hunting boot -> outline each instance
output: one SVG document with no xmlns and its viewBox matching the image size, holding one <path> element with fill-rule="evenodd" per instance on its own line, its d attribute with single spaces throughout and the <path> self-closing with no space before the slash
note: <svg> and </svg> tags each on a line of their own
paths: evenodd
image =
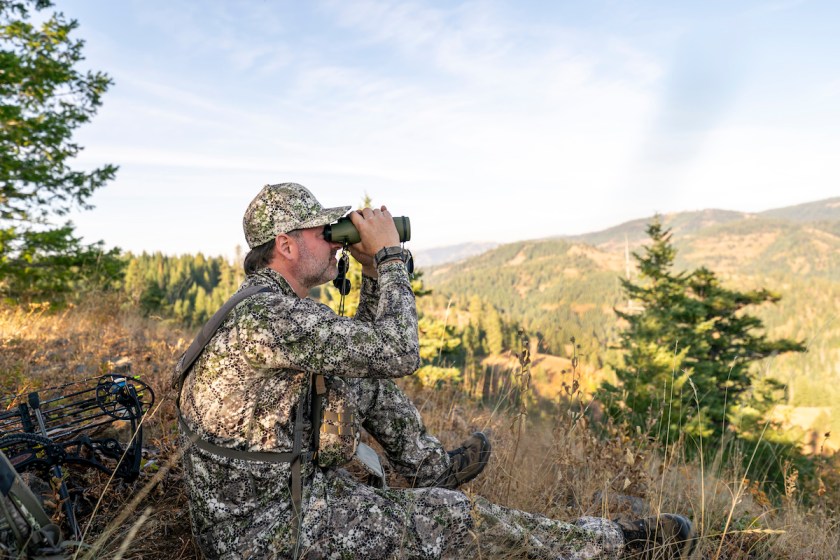
<svg viewBox="0 0 840 560">
<path fill-rule="evenodd" d="M 484 469 L 489 459 L 491 451 L 491 446 L 486 436 L 481 432 L 475 432 L 456 449 L 447 452 L 451 460 L 450 467 L 435 481 L 434 486 L 449 489 L 455 489 L 478 476 Z"/>
<path fill-rule="evenodd" d="M 663 514 L 659 516 L 627 522 L 618 522 L 625 536 L 626 553 L 629 558 L 634 558 L 652 560 L 660 560 L 688 558 L 696 542 L 691 522 L 683 516 L 672 514 Z"/>
</svg>

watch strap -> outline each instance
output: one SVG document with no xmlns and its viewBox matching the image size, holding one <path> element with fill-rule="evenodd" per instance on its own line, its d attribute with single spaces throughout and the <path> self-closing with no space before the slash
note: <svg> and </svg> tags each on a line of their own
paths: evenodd
<svg viewBox="0 0 840 560">
<path fill-rule="evenodd" d="M 403 263 L 407 263 L 411 257 L 411 253 L 406 249 L 400 246 L 392 246 L 390 247 L 385 247 L 379 250 L 374 256 L 374 263 L 377 268 L 382 263 L 389 260 L 400 259 Z"/>
</svg>

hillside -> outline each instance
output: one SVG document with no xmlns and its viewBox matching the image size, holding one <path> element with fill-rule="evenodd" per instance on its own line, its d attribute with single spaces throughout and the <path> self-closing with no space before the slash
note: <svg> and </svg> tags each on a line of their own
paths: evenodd
<svg viewBox="0 0 840 560">
<path fill-rule="evenodd" d="M 773 209 L 758 213 L 748 213 L 714 209 L 673 213 L 662 216 L 663 223 L 670 228 L 676 238 L 682 238 L 708 228 L 736 222 L 747 222 L 757 219 L 778 220 L 782 222 L 792 222 L 802 224 L 809 223 L 822 229 L 835 230 L 840 222 L 840 197 L 786 207 Z M 584 243 L 604 249 L 608 247 L 624 246 L 626 240 L 632 248 L 645 240 L 644 227 L 650 218 L 641 218 L 599 231 L 580 235 L 562 237 L 568 241 Z"/>
<path fill-rule="evenodd" d="M 586 340 L 584 354 L 601 358 L 602 352 L 595 352 L 598 342 L 604 343 L 614 337 L 614 321 L 610 321 L 613 306 L 619 303 L 621 292 L 617 276 L 624 266 L 623 257 L 588 246 L 560 240 L 511 243 L 455 265 L 433 268 L 426 276 L 429 285 L 442 294 L 452 294 L 459 302 L 466 302 L 474 293 L 490 302 L 511 318 L 523 321 L 529 330 L 544 341 L 545 350 L 559 355 L 565 343 L 574 335 Z"/>
<path fill-rule="evenodd" d="M 577 243 L 583 243 L 605 249 L 619 246 L 624 247 L 626 242 L 632 248 L 645 241 L 646 237 L 644 231 L 649 218 L 644 218 L 630 221 L 598 232 L 563 237 L 563 239 Z M 708 227 L 743 220 L 751 214 L 731 211 L 710 209 L 705 210 L 662 215 L 663 221 L 673 232 L 675 236 L 686 235 Z"/>
<path fill-rule="evenodd" d="M 825 200 L 807 203 L 765 211 L 760 214 L 769 217 L 782 219 L 799 222 L 811 222 L 832 221 L 837 222 L 840 218 L 840 197 L 836 197 Z"/>
<path fill-rule="evenodd" d="M 774 358 L 761 366 L 766 372 L 788 384 L 788 404 L 802 406 L 838 406 L 840 395 L 840 198 L 755 214 L 710 210 L 663 215 L 665 225 L 672 228 L 678 266 L 685 269 L 708 266 L 730 285 L 739 289 L 764 287 L 782 296 L 781 303 L 753 310 L 764 321 L 770 336 L 799 338 L 807 341 L 808 354 Z M 426 275 L 427 284 L 439 294 L 461 302 L 475 294 L 486 299 L 512 320 L 521 321 L 527 329 L 541 338 L 546 352 L 568 357 L 568 339 L 574 335 L 581 345 L 582 360 L 598 367 L 610 358 L 618 327 L 613 307 L 625 307 L 618 278 L 635 275 L 626 256 L 645 240 L 644 229 L 647 219 L 632 221 L 603 231 L 569 238 L 555 238 L 511 243 L 453 265 L 430 268 Z M 840 429 L 840 414 L 834 414 L 835 430 Z"/>
</svg>

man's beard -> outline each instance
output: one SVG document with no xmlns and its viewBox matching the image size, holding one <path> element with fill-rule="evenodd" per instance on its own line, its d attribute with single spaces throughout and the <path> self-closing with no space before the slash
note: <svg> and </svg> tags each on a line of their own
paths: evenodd
<svg viewBox="0 0 840 560">
<path fill-rule="evenodd" d="M 315 258 L 304 243 L 298 244 L 300 260 L 299 275 L 302 284 L 308 288 L 315 287 L 333 280 L 337 275 L 337 266 L 333 259 L 334 251 L 331 251 L 329 259 L 322 262 Z"/>
</svg>

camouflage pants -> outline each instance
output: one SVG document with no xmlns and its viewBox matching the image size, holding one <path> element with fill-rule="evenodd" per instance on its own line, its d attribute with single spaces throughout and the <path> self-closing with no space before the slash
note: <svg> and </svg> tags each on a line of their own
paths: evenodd
<svg viewBox="0 0 840 560">
<path fill-rule="evenodd" d="M 310 488 L 301 534 L 300 557 L 309 559 L 332 558 L 362 558 L 369 560 L 405 558 L 420 559 L 488 557 L 493 558 L 546 558 L 576 560 L 618 557 L 625 539 L 617 525 L 605 519 L 588 517 L 567 523 L 493 504 L 481 498 L 473 500 L 462 492 L 431 487 L 381 490 L 362 484 L 340 470 L 317 471 Z M 419 486 L 429 486 L 449 465 L 449 458 L 437 439 L 427 434 L 419 413 L 411 402 L 391 381 L 353 380 L 358 396 L 358 410 L 364 426 L 382 445 L 389 460 L 396 470 Z"/>
<path fill-rule="evenodd" d="M 357 400 L 356 407 L 364 428 L 382 447 L 391 466 L 414 487 L 424 487 L 433 486 L 438 477 L 450 468 L 450 458 L 437 438 L 427 433 L 422 417 L 410 399 L 391 380 L 361 379 L 347 380 L 355 391 Z"/>
</svg>

